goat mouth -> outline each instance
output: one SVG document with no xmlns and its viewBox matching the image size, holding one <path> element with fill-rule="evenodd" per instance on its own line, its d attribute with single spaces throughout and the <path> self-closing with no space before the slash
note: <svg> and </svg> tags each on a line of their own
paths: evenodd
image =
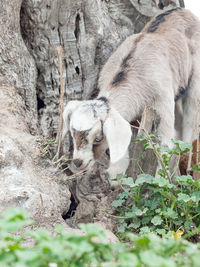
<svg viewBox="0 0 200 267">
<path fill-rule="evenodd" d="M 94 163 L 93 159 L 92 161 L 91 159 L 87 164 L 82 167 L 77 168 L 73 163 L 70 167 L 70 170 L 74 173 L 83 172 L 87 172 L 87 171 Z"/>
</svg>

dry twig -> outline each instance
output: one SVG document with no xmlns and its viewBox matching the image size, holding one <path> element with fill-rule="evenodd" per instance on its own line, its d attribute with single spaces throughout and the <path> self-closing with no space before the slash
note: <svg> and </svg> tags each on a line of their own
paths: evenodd
<svg viewBox="0 0 200 267">
<path fill-rule="evenodd" d="M 56 138 L 56 142 L 58 142 L 58 145 L 56 155 L 55 154 L 54 159 L 57 158 L 59 158 L 61 145 L 62 140 L 62 136 L 63 120 L 62 113 L 63 115 L 64 105 L 64 95 L 63 78 L 62 61 L 62 47 L 60 46 L 56 48 L 58 49 L 57 50 L 59 58 L 59 63 L 60 81 L 60 108 L 59 125 L 58 130 Z"/>
</svg>

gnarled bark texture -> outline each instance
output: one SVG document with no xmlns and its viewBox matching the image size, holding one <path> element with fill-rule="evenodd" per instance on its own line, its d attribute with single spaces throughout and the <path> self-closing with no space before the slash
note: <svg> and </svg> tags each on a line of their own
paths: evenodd
<svg viewBox="0 0 200 267">
<path fill-rule="evenodd" d="M 40 151 L 35 138 L 31 133 L 37 133 L 37 108 L 36 89 L 37 73 L 34 59 L 30 54 L 21 36 L 20 23 L 21 0 L 4 0 L 0 2 L 0 186 L 0 212 L 7 207 L 18 206 L 29 210 L 36 221 L 55 222 L 61 221 L 61 215 L 68 210 L 70 203 L 70 194 L 67 187 L 63 188 L 62 184 L 57 181 L 61 176 L 56 174 L 50 164 L 46 161 L 40 158 Z"/>
<path fill-rule="evenodd" d="M 0 136 L 0 178 L 1 184 L 0 205 L 2 209 L 8 206 L 17 205 L 29 209 L 34 217 L 60 218 L 62 214 L 67 212 L 70 203 L 69 198 L 68 181 L 66 185 L 61 181 L 67 181 L 67 175 L 56 173 L 49 162 L 41 158 L 35 135 L 39 133 L 46 137 L 55 137 L 57 132 L 59 116 L 59 91 L 60 87 L 58 58 L 56 49 L 60 44 L 63 48 L 63 72 L 65 95 L 64 102 L 74 99 L 89 99 L 98 94 L 97 82 L 100 69 L 113 51 L 128 35 L 139 32 L 150 18 L 162 9 L 180 5 L 178 0 L 169 1 L 157 0 L 66 0 L 3 0 L 0 3 Z M 71 184 L 71 189 L 78 204 L 76 215 L 76 221 L 90 221 L 96 214 L 96 208 L 100 201 L 108 192 L 107 182 L 103 181 L 99 165 L 91 173 L 86 174 Z M 70 154 L 69 142 L 65 143 L 64 152 Z M 103 158 L 104 164 L 107 158 Z"/>
</svg>

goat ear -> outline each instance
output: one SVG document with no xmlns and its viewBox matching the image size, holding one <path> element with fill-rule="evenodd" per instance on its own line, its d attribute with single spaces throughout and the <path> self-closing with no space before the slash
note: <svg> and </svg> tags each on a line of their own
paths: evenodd
<svg viewBox="0 0 200 267">
<path fill-rule="evenodd" d="M 131 137 L 132 133 L 130 125 L 114 108 L 111 108 L 109 112 L 109 116 L 108 117 L 104 123 L 103 130 L 104 134 L 106 137 L 108 145 L 110 152 L 110 160 L 113 164 L 114 163 L 118 161 L 122 158 L 123 158 L 126 153 L 131 140 Z"/>
<path fill-rule="evenodd" d="M 62 139 L 63 139 L 68 131 L 69 131 L 70 119 L 72 112 L 82 103 L 79 101 L 70 101 L 65 108 L 63 114 L 63 124 Z"/>
</svg>

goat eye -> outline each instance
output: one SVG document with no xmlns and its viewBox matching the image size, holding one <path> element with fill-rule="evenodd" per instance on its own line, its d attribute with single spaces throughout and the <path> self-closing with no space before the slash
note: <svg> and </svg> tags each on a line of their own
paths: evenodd
<svg viewBox="0 0 200 267">
<path fill-rule="evenodd" d="M 97 142 L 99 142 L 103 139 L 101 138 L 96 138 L 95 141 Z"/>
<path fill-rule="evenodd" d="M 86 130 L 85 132 L 85 136 L 88 136 L 90 131 L 91 130 Z"/>
</svg>

